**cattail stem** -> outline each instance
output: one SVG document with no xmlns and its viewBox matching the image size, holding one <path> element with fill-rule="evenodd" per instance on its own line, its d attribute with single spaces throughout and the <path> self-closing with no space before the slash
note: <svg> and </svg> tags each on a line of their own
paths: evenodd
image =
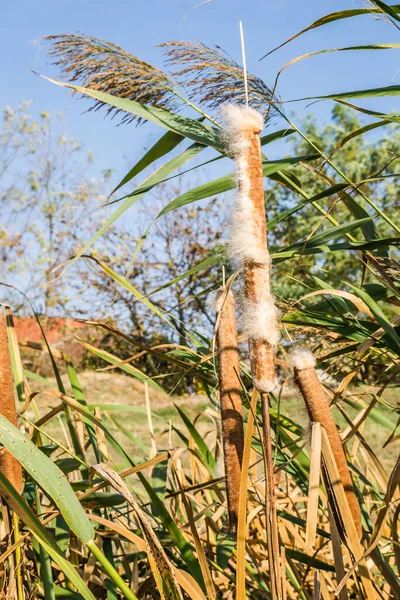
<svg viewBox="0 0 400 600">
<path fill-rule="evenodd" d="M 218 318 L 216 334 L 216 340 L 218 352 L 218 370 L 221 413 L 222 437 L 224 457 L 225 475 L 230 530 L 236 531 L 237 527 L 242 462 L 244 442 L 241 389 L 239 375 L 240 371 L 236 320 L 234 300 L 232 292 L 221 289 L 217 302 Z"/>
<path fill-rule="evenodd" d="M 361 538 L 362 533 L 360 506 L 354 490 L 350 473 L 342 444 L 328 400 L 315 368 L 315 360 L 311 352 L 307 350 L 297 350 L 292 353 L 291 360 L 294 368 L 295 380 L 303 396 L 309 416 L 311 421 L 321 423 L 325 429 L 329 440 L 351 513 L 358 533 Z"/>
<path fill-rule="evenodd" d="M 7 418 L 16 427 L 17 421 L 14 386 L 11 365 L 10 352 L 7 333 L 6 323 L 4 314 L 0 311 L 0 414 Z M 20 464 L 17 460 L 5 447 L 0 449 L 0 469 L 17 491 L 21 494 L 23 489 L 22 474 L 22 469 Z"/>
</svg>

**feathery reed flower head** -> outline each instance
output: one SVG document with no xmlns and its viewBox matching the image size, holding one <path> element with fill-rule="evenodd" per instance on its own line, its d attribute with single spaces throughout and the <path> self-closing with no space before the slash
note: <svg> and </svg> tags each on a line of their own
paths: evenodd
<svg viewBox="0 0 400 600">
<path fill-rule="evenodd" d="M 177 105 L 173 91 L 174 85 L 172 78 L 161 70 L 148 63 L 141 60 L 114 44 L 91 36 L 83 35 L 66 34 L 49 36 L 45 38 L 53 44 L 49 54 L 56 59 L 54 64 L 60 67 L 61 73 L 69 82 L 74 82 L 91 89 L 164 109 L 176 109 Z M 139 124 L 141 120 L 131 114 L 123 113 L 121 123 L 128 123 L 136 120 Z M 114 107 L 108 106 L 107 113 L 114 116 L 122 111 Z M 97 110 L 105 104 L 96 100 L 89 110 Z"/>
<path fill-rule="evenodd" d="M 165 51 L 167 65 L 177 66 L 174 76 L 183 86 L 189 90 L 189 98 L 197 101 L 206 106 L 219 109 L 224 103 L 244 104 L 246 100 L 243 79 L 243 68 L 218 46 L 211 48 L 199 42 L 171 41 L 160 45 Z M 268 113 L 273 94 L 269 87 L 260 78 L 248 73 L 249 105 L 265 116 Z"/>
</svg>

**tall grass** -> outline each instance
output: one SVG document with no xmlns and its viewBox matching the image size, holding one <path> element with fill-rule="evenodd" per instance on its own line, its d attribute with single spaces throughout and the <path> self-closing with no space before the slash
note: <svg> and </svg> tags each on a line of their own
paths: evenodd
<svg viewBox="0 0 400 600">
<path fill-rule="evenodd" d="M 118 201 L 117 208 L 94 238 L 86 243 L 66 267 L 89 252 L 94 241 L 141 196 L 180 171 L 189 161 L 207 151 L 214 161 L 233 157 L 237 163 L 237 176 L 231 173 L 192 189 L 175 199 L 158 215 L 238 186 L 227 248 L 211 250 L 202 267 L 224 265 L 232 272 L 224 287 L 216 331 L 218 344 L 189 328 L 190 347 L 168 347 L 162 356 L 183 376 L 191 372 L 210 401 L 204 410 L 177 402 L 164 422 L 153 406 L 152 424 L 160 423 L 156 456 L 152 456 L 153 431 L 142 430 L 138 440 L 131 431 L 137 421 L 150 422 L 146 408 L 130 401 L 123 389 L 123 402 L 89 402 L 71 359 L 48 345 L 18 340 L 8 319 L 13 375 L 20 404 L 18 426 L 3 411 L 0 417 L 0 439 L 9 455 L 24 468 L 23 494 L 4 465 L 0 472 L 0 492 L 13 517 L 3 510 L 3 532 L 10 534 L 14 522 L 17 535 L 1 548 L 3 587 L 11 597 L 39 599 L 147 598 L 238 599 L 396 599 L 400 597 L 398 535 L 400 461 L 393 455 L 389 465 L 383 450 L 397 447 L 397 409 L 385 394 L 397 386 L 400 345 L 396 308 L 400 297 L 399 284 L 376 258 L 383 250 L 395 259 L 399 241 L 395 219 L 368 197 L 368 187 L 352 180 L 336 166 L 334 154 L 319 146 L 288 118 L 269 86 L 250 76 L 250 108 L 228 108 L 229 128 L 224 128 L 211 87 L 226 72 L 227 100 L 244 103 L 244 96 L 235 93 L 239 66 L 203 45 L 199 61 L 186 44 L 167 45 L 167 58 L 184 62 L 180 73 L 166 75 L 109 43 L 84 37 L 68 36 L 56 40 L 55 53 L 70 81 L 62 85 L 132 119 L 149 120 L 168 131 L 129 172 L 118 187 L 131 183 L 142 170 L 170 154 L 166 163 Z M 360 272 L 368 268 L 374 286 L 339 280 L 335 289 L 312 271 L 308 280 L 312 288 L 296 303 L 280 297 L 282 340 L 272 291 L 274 262 L 286 263 L 289 274 L 303 255 L 317 259 L 349 252 L 360 257 Z M 323 219 L 319 228 L 290 246 L 267 249 L 263 178 L 270 178 L 298 195 L 298 203 L 268 223 L 269 231 L 301 210 L 317 211 Z M 303 395 L 312 425 L 311 443 L 287 355 L 299 338 L 313 350 L 317 366 L 336 375 L 329 386 L 320 381 L 313 360 L 294 359 L 295 379 Z M 267 161 L 261 148 L 289 134 L 304 137 L 314 154 Z M 373 7 L 339 12 L 321 18 L 304 31 L 374 12 L 397 24 L 400 8 L 375 1 Z M 152 379 L 112 354 L 81 339 L 86 349 L 148 386 L 149 393 L 162 394 L 162 378 Z M 49 380 L 22 369 L 17 343 L 27 351 L 48 355 L 55 376 Z M 162 319 L 163 325 L 174 327 L 173 316 L 163 314 L 150 300 L 100 260 L 94 264 Z M 250 346 L 248 355 L 237 338 L 231 284 L 235 294 L 241 286 L 244 296 L 241 324 Z M 338 101 L 400 93 L 397 85 L 386 88 L 331 94 L 328 99 Z M 7 340 L 0 330 L 2 377 L 8 377 L 1 398 L 12 407 Z M 307 188 L 307 179 L 293 175 L 292 164 L 322 181 L 325 190 L 314 197 Z M 365 362 L 377 370 L 376 386 L 354 385 Z M 273 109 L 285 128 L 262 135 L 262 121 Z M 352 103 L 352 110 L 366 112 L 376 123 L 398 122 L 400 116 L 368 111 Z M 157 91 L 144 102 L 140 73 L 151 79 Z M 346 189 L 346 222 L 338 222 L 334 208 Z M 99 323 L 116 337 L 123 337 L 136 353 L 135 342 L 117 328 Z M 172 111 L 170 101 L 193 111 L 189 116 Z M 131 69 L 133 81 L 124 82 L 125 64 Z M 204 98 L 200 87 L 194 74 L 204 78 Z M 160 349 L 140 348 L 140 352 L 160 353 Z M 219 468 L 222 442 L 225 469 Z M 64 374 L 59 374 L 59 361 L 65 364 Z M 108 59 L 101 73 L 104 51 Z M 372 43 L 361 49 L 379 49 Z M 179 83 L 189 91 L 185 98 Z"/>
</svg>

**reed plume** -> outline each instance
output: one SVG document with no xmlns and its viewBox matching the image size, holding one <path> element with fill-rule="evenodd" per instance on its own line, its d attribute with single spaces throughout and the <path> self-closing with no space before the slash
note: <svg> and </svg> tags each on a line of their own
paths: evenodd
<svg viewBox="0 0 400 600">
<path fill-rule="evenodd" d="M 217 300 L 217 316 L 216 339 L 218 354 L 218 371 L 221 414 L 222 433 L 225 473 L 225 479 L 230 529 L 236 531 L 238 517 L 241 471 L 244 443 L 244 439 L 240 377 L 238 341 L 234 299 L 232 292 L 222 288 L 219 293 Z"/>
<path fill-rule="evenodd" d="M 13 379 L 11 367 L 11 363 L 6 324 L 4 315 L 0 310 L 0 414 L 2 415 L 15 426 L 17 425 L 17 419 Z M 17 491 L 21 494 L 23 489 L 22 474 L 22 469 L 20 464 L 17 460 L 5 447 L 0 449 L 0 470 L 7 478 Z"/>
<path fill-rule="evenodd" d="M 176 110 L 177 106 L 176 97 L 173 91 L 174 85 L 173 79 L 161 70 L 148 63 L 143 61 L 114 44 L 91 36 L 83 35 L 66 34 L 49 36 L 45 38 L 53 44 L 49 54 L 56 59 L 53 64 L 59 67 L 62 75 L 70 82 L 74 82 L 91 89 L 153 106 L 170 110 Z M 123 111 L 122 122 L 126 123 L 136 120 L 139 124 L 142 120 Z M 97 110 L 106 105 L 100 101 L 95 101 L 89 110 Z M 122 111 L 109 105 L 106 112 L 114 116 Z"/>
<path fill-rule="evenodd" d="M 200 104 L 213 108 L 219 109 L 221 105 L 228 103 L 245 104 L 246 98 L 243 83 L 243 68 L 224 51 L 218 46 L 211 48 L 199 42 L 171 41 L 160 45 L 164 50 L 166 58 L 166 65 L 176 67 L 173 78 L 181 83 L 183 87 L 187 89 L 191 100 L 197 100 Z M 248 72 L 249 102 L 250 106 L 260 112 L 264 117 L 269 114 L 273 92 L 262 79 Z"/>
<path fill-rule="evenodd" d="M 297 349 L 292 352 L 290 359 L 294 370 L 295 380 L 303 396 L 309 417 L 312 422 L 318 422 L 324 427 L 328 437 L 344 489 L 349 507 L 358 533 L 361 538 L 362 534 L 361 515 L 360 506 L 354 490 L 350 473 L 342 444 L 332 413 L 328 400 L 315 368 L 315 359 L 313 355 L 309 350 L 303 349 Z"/>
<path fill-rule="evenodd" d="M 264 198 L 264 192 L 260 134 L 264 126 L 263 116 L 252 108 L 228 105 L 223 110 L 228 127 L 227 132 L 229 149 L 236 159 L 237 167 L 237 190 L 234 208 L 231 219 L 228 248 L 229 257 L 240 266 L 243 272 L 245 297 L 244 318 L 244 329 L 249 339 L 250 367 L 254 386 L 261 394 L 263 419 L 263 438 L 266 487 L 265 503 L 266 507 L 266 526 L 271 578 L 271 590 L 273 600 L 281 598 L 281 580 L 279 558 L 279 544 L 276 511 L 274 470 L 268 396 L 275 384 L 275 355 L 280 336 L 278 312 L 271 292 L 270 279 L 270 258 L 267 245 L 267 229 Z"/>
</svg>

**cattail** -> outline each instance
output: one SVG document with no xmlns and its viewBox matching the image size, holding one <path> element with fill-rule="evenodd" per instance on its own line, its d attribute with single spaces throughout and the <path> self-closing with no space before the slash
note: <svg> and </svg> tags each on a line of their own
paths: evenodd
<svg viewBox="0 0 400 600">
<path fill-rule="evenodd" d="M 17 420 L 14 387 L 11 364 L 10 354 L 5 317 L 0 311 L 0 413 L 15 426 L 17 425 Z M 23 489 L 22 474 L 22 469 L 20 464 L 12 454 L 4 447 L 0 449 L 0 470 L 7 478 L 17 491 L 21 494 Z"/>
<path fill-rule="evenodd" d="M 244 330 L 249 339 L 251 370 L 254 385 L 259 392 L 266 393 L 271 391 L 275 383 L 275 350 L 280 338 L 278 316 L 270 286 L 270 258 L 267 246 L 267 232 L 264 199 L 264 193 L 260 138 L 260 133 L 264 126 L 262 116 L 253 109 L 238 106 L 228 105 L 225 109 L 225 116 L 228 123 L 228 131 L 231 149 L 237 161 L 237 183 L 238 187 L 234 210 L 232 215 L 228 248 L 229 257 L 243 267 L 245 292 L 244 321 Z"/>
<path fill-rule="evenodd" d="M 337 466 L 351 513 L 353 517 L 356 528 L 360 538 L 362 534 L 361 515 L 360 507 L 353 486 L 346 458 L 341 441 L 324 388 L 319 380 L 315 367 L 315 359 L 312 353 L 305 349 L 297 349 L 292 352 L 290 359 L 294 369 L 295 380 L 304 398 L 307 410 L 311 421 L 320 423 L 324 428 L 327 434 Z"/>
<path fill-rule="evenodd" d="M 217 304 L 218 318 L 216 332 L 216 340 L 218 352 L 218 369 L 221 412 L 222 434 L 227 499 L 230 528 L 236 531 L 237 525 L 241 475 L 241 470 L 244 442 L 241 389 L 239 375 L 240 370 L 239 361 L 238 342 L 234 300 L 232 292 L 222 289 L 219 293 Z"/>
<path fill-rule="evenodd" d="M 266 488 L 265 501 L 267 538 L 270 566 L 271 590 L 273 600 L 280 598 L 281 586 L 281 578 L 279 560 L 279 542 L 277 524 L 274 471 L 268 397 L 275 384 L 275 353 L 280 337 L 278 315 L 270 285 L 270 258 L 267 246 L 267 230 L 265 210 L 263 176 L 260 137 L 264 124 L 262 116 L 256 110 L 246 107 L 228 105 L 224 110 L 226 120 L 228 124 L 229 147 L 237 163 L 237 191 L 234 209 L 231 220 L 228 250 L 230 258 L 239 264 L 243 271 L 245 299 L 244 314 L 244 330 L 249 339 L 250 367 L 254 386 L 260 392 L 262 401 L 264 461 L 265 468 Z"/>
</svg>

